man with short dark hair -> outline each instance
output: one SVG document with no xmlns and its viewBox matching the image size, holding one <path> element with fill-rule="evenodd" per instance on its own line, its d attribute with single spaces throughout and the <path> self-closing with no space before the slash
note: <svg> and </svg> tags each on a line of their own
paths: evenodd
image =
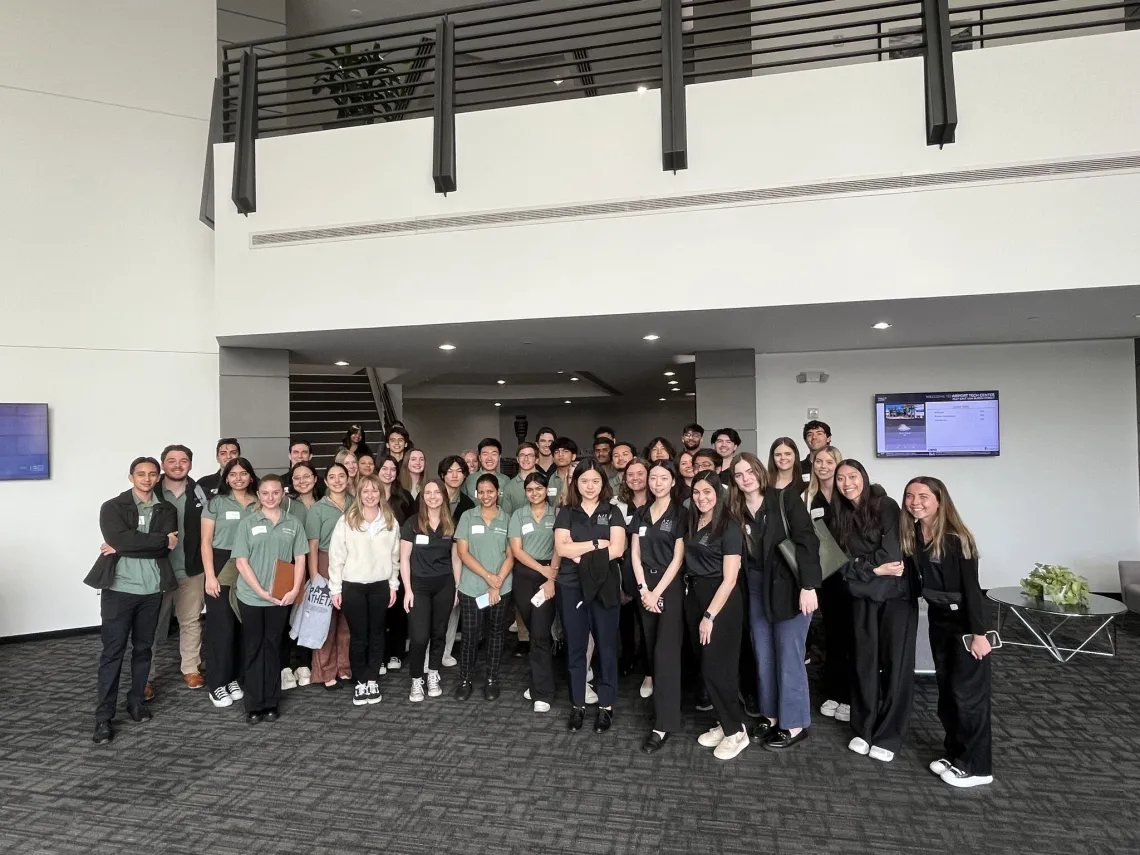
<svg viewBox="0 0 1140 855">
<path fill-rule="evenodd" d="M 216 445 L 216 458 L 219 468 L 217 473 L 208 475 L 202 478 L 198 483 L 208 498 L 217 495 L 220 485 L 221 473 L 227 463 L 231 460 L 241 456 L 241 449 L 238 440 L 234 438 L 221 438 Z"/>
<path fill-rule="evenodd" d="M 594 436 L 595 441 L 596 440 L 603 437 L 609 438 L 612 442 L 616 441 L 616 433 L 613 428 L 607 425 L 600 425 L 595 429 Z"/>
<path fill-rule="evenodd" d="M 721 428 L 714 433 L 712 439 L 714 448 L 721 458 L 721 464 L 718 471 L 727 487 L 728 481 L 731 477 L 731 473 L 726 471 L 731 467 L 733 458 L 741 443 L 741 437 L 735 429 L 729 428 Z"/>
<path fill-rule="evenodd" d="M 536 463 L 536 469 L 548 477 L 556 469 L 551 448 L 552 444 L 557 438 L 556 432 L 551 427 L 541 427 L 535 435 L 535 443 L 538 448 L 538 455 Z"/>
<path fill-rule="evenodd" d="M 578 453 L 578 448 L 576 443 L 568 437 L 558 437 L 551 445 L 555 467 L 548 477 L 548 484 L 547 488 L 548 500 L 551 506 L 557 506 L 569 483 Z"/>
<path fill-rule="evenodd" d="M 832 442 L 832 435 L 830 426 L 825 422 L 818 420 L 810 420 L 803 426 L 803 437 L 808 452 L 801 464 L 801 469 L 805 481 L 810 480 L 813 461 L 816 453 L 831 446 Z"/>
<path fill-rule="evenodd" d="M 404 459 L 404 455 L 410 446 L 411 442 L 409 433 L 403 425 L 399 423 L 394 423 L 388 430 L 386 437 L 386 445 L 387 451 L 394 459 L 402 464 Z"/>
<path fill-rule="evenodd" d="M 100 590 L 102 651 L 99 661 L 93 742 L 104 745 L 113 739 L 111 724 L 116 712 L 121 669 L 128 641 L 132 643 L 131 682 L 127 697 L 127 712 L 134 722 L 146 722 L 152 717 L 144 696 L 152 658 L 152 647 L 163 593 L 179 587 L 168 556 L 178 543 L 177 509 L 154 494 L 160 475 L 160 464 L 151 457 L 138 457 L 131 464 L 129 471 L 132 488 L 102 504 L 98 521 L 103 539 L 100 556 L 84 582 Z"/>
<path fill-rule="evenodd" d="M 299 463 L 311 461 L 312 455 L 312 449 L 311 444 L 308 440 L 302 439 L 295 439 L 290 441 L 289 450 L 290 469 Z"/>
<path fill-rule="evenodd" d="M 205 684 L 200 672 L 202 631 L 200 619 L 204 605 L 204 579 L 201 555 L 201 513 L 208 500 L 204 490 L 189 477 L 193 458 L 192 451 L 184 445 L 171 445 L 164 449 L 160 460 L 163 473 L 154 492 L 176 508 L 179 541 L 168 557 L 178 582 L 178 590 L 164 594 L 158 618 L 156 639 L 160 645 L 168 636 L 172 610 L 178 622 L 180 663 L 182 678 L 188 688 L 197 690 Z M 154 694 L 155 661 L 153 656 L 146 697 L 149 701 Z"/>
<path fill-rule="evenodd" d="M 637 452 L 633 444 L 629 442 L 624 441 L 614 443 L 610 451 L 610 465 L 608 480 L 612 490 L 616 495 L 621 483 L 626 467 L 636 457 Z"/>
<path fill-rule="evenodd" d="M 719 473 L 721 469 L 721 456 L 713 448 L 700 448 L 693 455 L 693 467 L 695 472 L 708 471 Z"/>
<path fill-rule="evenodd" d="M 493 474 L 501 491 L 505 483 L 505 479 L 501 478 L 501 473 L 499 467 L 502 449 L 501 443 L 496 438 L 488 437 L 480 441 L 477 452 L 479 467 L 479 471 L 472 471 L 465 482 L 463 489 L 472 499 L 477 501 L 477 493 L 476 489 L 478 480 L 483 474 Z"/>
<path fill-rule="evenodd" d="M 604 435 L 595 438 L 593 446 L 593 456 L 606 473 L 608 478 L 613 476 L 614 468 L 612 461 L 612 451 L 615 444 L 613 439 Z"/>
<path fill-rule="evenodd" d="M 685 426 L 682 431 L 682 450 L 687 451 L 691 454 L 697 451 L 700 447 L 705 432 L 703 427 L 699 424 L 694 422 Z"/>
</svg>

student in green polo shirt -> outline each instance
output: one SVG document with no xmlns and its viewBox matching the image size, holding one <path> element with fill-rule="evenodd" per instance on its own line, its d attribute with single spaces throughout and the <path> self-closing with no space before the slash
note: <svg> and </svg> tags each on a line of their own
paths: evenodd
<svg viewBox="0 0 1140 855">
<path fill-rule="evenodd" d="M 351 479 L 347 468 L 338 462 L 329 466 L 325 476 L 326 494 L 310 508 L 306 516 L 305 531 L 309 546 L 308 571 L 311 581 L 321 577 L 328 579 L 329 551 L 332 534 L 336 524 L 350 506 L 352 499 L 347 492 Z M 350 654 L 350 631 L 340 609 L 334 608 L 328 634 L 324 645 L 313 653 L 311 661 L 311 681 L 322 683 L 329 690 L 339 689 L 341 680 L 346 682 L 351 679 Z"/>
<path fill-rule="evenodd" d="M 469 475 L 464 485 L 464 492 L 477 501 L 477 486 L 479 478 L 485 474 L 491 474 L 495 479 L 496 486 L 501 490 L 506 480 L 500 480 L 499 466 L 502 450 L 502 446 L 498 439 L 488 437 L 481 440 L 478 446 L 478 457 L 480 470 Z"/>
<path fill-rule="evenodd" d="M 570 480 L 578 454 L 578 445 L 568 437 L 560 437 L 551 444 L 555 468 L 548 476 L 547 483 L 548 502 L 555 506 L 560 505 L 566 492 L 566 487 Z"/>
<path fill-rule="evenodd" d="M 519 445 L 516 456 L 519 468 L 518 474 L 507 482 L 502 490 L 501 505 L 503 509 L 509 516 L 519 509 L 529 506 L 524 483 L 527 477 L 536 471 L 538 449 L 536 444 L 529 442 L 524 442 Z"/>
<path fill-rule="evenodd" d="M 547 501 L 546 478 L 541 473 L 533 472 L 526 477 L 525 487 L 528 504 L 513 511 L 508 526 L 508 535 L 515 564 L 514 600 L 520 619 L 530 630 L 531 647 L 529 653 L 531 676 L 528 698 L 534 701 L 534 712 L 548 712 L 554 696 L 554 682 L 552 652 L 552 629 L 555 613 L 555 583 L 560 559 L 554 555 L 554 540 L 553 527 L 557 509 Z M 532 599 L 541 594 L 542 602 L 536 606 Z"/>
<path fill-rule="evenodd" d="M 244 694 L 238 681 L 240 657 L 240 625 L 230 603 L 230 592 L 237 579 L 236 563 L 230 563 L 231 552 L 238 526 L 256 507 L 256 475 L 248 459 L 239 457 L 229 460 L 224 466 L 216 495 L 203 506 L 201 528 L 202 545 L 201 550 L 205 579 L 206 611 L 203 653 L 206 669 L 205 678 L 210 700 L 217 707 L 226 707 L 243 698 Z"/>
<path fill-rule="evenodd" d="M 300 594 L 305 575 L 305 565 L 309 546 L 303 529 L 296 518 L 285 513 L 281 506 L 284 495 L 284 480 L 272 473 L 263 477 L 258 488 L 259 507 L 239 524 L 231 555 L 236 559 L 239 575 L 236 590 L 242 622 L 242 649 L 246 685 L 244 699 L 248 723 L 255 724 L 262 720 L 275 721 L 279 715 L 277 707 L 281 689 L 280 672 L 280 643 L 289 617 L 289 608 Z M 294 564 L 293 587 L 279 599 L 271 595 L 278 560 Z"/>
<path fill-rule="evenodd" d="M 459 587 L 460 628 L 462 632 L 460 663 L 461 682 L 454 696 L 459 700 L 466 700 L 473 694 L 472 676 L 476 662 L 478 644 L 485 621 L 487 625 L 487 680 L 483 694 L 488 701 L 498 699 L 500 692 L 498 677 L 504 641 L 505 617 L 511 591 L 514 560 L 510 553 L 508 539 L 508 518 L 498 505 L 499 495 L 498 483 L 494 473 L 483 473 L 477 479 L 477 496 L 480 506 L 464 513 L 455 532 L 459 557 L 463 565 Z"/>
<path fill-rule="evenodd" d="M 316 468 L 310 462 L 300 461 L 292 465 L 284 478 L 286 486 L 286 495 L 282 505 L 285 512 L 298 520 L 304 529 L 307 521 L 308 511 L 321 497 L 318 488 L 320 483 Z M 282 690 L 311 684 L 311 668 L 312 650 L 299 644 L 287 631 L 283 636 L 281 653 L 282 673 Z"/>
</svg>

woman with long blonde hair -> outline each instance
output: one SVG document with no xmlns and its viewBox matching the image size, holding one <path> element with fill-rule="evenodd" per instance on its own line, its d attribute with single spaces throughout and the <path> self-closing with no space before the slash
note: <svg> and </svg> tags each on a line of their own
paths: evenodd
<svg viewBox="0 0 1140 855">
<path fill-rule="evenodd" d="M 922 476 L 912 479 L 906 486 L 899 539 L 909 572 L 922 579 L 922 594 L 929 604 L 929 635 L 938 688 L 938 715 L 946 732 L 944 756 L 928 767 L 946 783 L 959 789 L 992 783 L 991 733 L 990 644 L 986 634 L 991 625 L 980 584 L 977 547 L 973 536 L 960 517 L 944 483 L 937 478 Z"/>
</svg>

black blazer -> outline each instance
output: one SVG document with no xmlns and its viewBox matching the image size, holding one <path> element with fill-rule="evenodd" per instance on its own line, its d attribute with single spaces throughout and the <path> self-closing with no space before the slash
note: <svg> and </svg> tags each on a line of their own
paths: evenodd
<svg viewBox="0 0 1140 855">
<path fill-rule="evenodd" d="M 921 579 L 922 595 L 940 613 L 960 616 L 964 629 L 971 634 L 979 635 L 991 628 L 990 616 L 980 583 L 977 556 L 967 559 L 962 556 L 961 541 L 954 535 L 945 535 L 940 562 L 933 560 L 922 537 L 921 526 L 916 523 L 915 528 L 916 555 L 906 557 L 906 572 L 913 579 Z"/>
<path fill-rule="evenodd" d="M 767 620 L 775 622 L 792 619 L 799 614 L 799 596 L 802 589 L 818 589 L 822 584 L 822 572 L 819 561 L 819 542 L 806 507 L 801 498 L 792 491 L 788 492 L 770 487 L 765 491 L 763 511 L 767 518 L 760 544 L 754 544 L 750 535 L 743 560 L 745 571 L 756 573 L 754 545 L 762 550 L 763 564 L 759 569 L 764 587 L 764 603 Z M 789 567 L 778 547 L 788 536 L 794 541 L 798 573 Z M 780 508 L 782 500 L 790 531 L 785 530 Z"/>
<path fill-rule="evenodd" d="M 98 589 L 110 588 L 114 582 L 116 565 L 120 555 L 156 559 L 160 570 L 160 591 L 167 592 L 178 590 L 178 583 L 169 560 L 167 535 L 177 530 L 177 509 L 160 498 L 152 512 L 150 532 L 138 532 L 138 514 L 132 490 L 128 490 L 102 504 L 100 511 L 100 529 L 104 541 L 117 551 L 110 555 L 100 555 L 84 580 L 85 584 Z"/>
<path fill-rule="evenodd" d="M 862 535 L 857 535 L 848 543 L 843 543 L 833 527 L 833 533 L 837 535 L 837 541 L 851 559 L 839 570 L 854 597 L 880 602 L 896 599 L 909 599 L 916 602 L 918 594 L 917 575 L 905 569 L 902 577 L 874 575 L 874 569 L 882 564 L 904 560 L 899 540 L 899 527 L 900 509 L 897 503 L 886 494 L 882 487 L 876 484 L 872 486 L 872 491 L 881 498 L 881 507 L 878 539 L 871 540 Z M 833 513 L 832 522 L 834 527 L 835 518 Z"/>
<path fill-rule="evenodd" d="M 210 496 L 200 485 L 191 478 L 187 478 L 186 493 L 186 503 L 184 513 L 183 530 L 179 532 L 179 542 L 183 546 L 185 558 L 185 571 L 187 576 L 195 576 L 204 573 L 201 554 L 201 512 Z M 161 491 L 165 476 L 161 476 L 155 488 L 156 495 L 162 496 Z"/>
</svg>

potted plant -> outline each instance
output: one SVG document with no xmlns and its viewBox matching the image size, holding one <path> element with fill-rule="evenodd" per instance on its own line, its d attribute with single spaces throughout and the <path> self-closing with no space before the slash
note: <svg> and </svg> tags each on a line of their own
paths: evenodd
<svg viewBox="0 0 1140 855">
<path fill-rule="evenodd" d="M 1089 592 L 1088 580 L 1074 573 L 1068 568 L 1055 565 L 1036 563 L 1028 576 L 1020 581 L 1021 588 L 1029 596 L 1063 606 L 1082 606 L 1087 604 Z"/>
<path fill-rule="evenodd" d="M 337 119 L 359 119 L 362 125 L 378 121 L 389 121 L 402 115 L 407 103 L 403 100 L 408 94 L 402 87 L 407 82 L 384 57 L 379 50 L 379 43 L 374 42 L 371 48 L 354 53 L 350 44 L 340 48 L 330 47 L 327 54 L 312 51 L 309 56 L 324 62 L 325 68 L 314 76 L 313 96 L 327 92 L 332 101 L 338 106 Z"/>
</svg>

